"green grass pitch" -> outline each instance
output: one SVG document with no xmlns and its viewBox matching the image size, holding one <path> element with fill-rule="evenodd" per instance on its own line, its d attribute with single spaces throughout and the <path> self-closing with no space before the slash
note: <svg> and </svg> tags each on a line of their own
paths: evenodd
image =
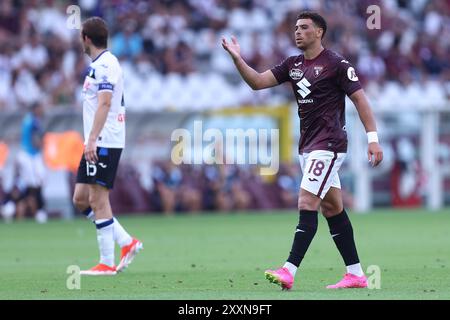
<svg viewBox="0 0 450 320">
<path fill-rule="evenodd" d="M 298 219 L 297 212 L 246 213 L 187 215 L 168 217 L 150 215 L 119 217 L 125 227 L 144 242 L 144 249 L 125 272 L 113 277 L 81 277 L 81 290 L 69 290 L 66 286 L 68 265 L 79 265 L 82 269 L 93 266 L 98 260 L 95 227 L 83 217 L 72 221 L 52 221 L 44 225 L 37 225 L 33 221 L 9 224 L 0 223 L 0 299 L 253 299 L 450 299 L 450 212 L 403 211 L 382 210 L 364 215 L 350 214 L 364 270 L 370 265 L 378 265 L 381 270 L 381 289 L 356 289 L 332 291 L 325 289 L 325 285 L 337 282 L 346 270 L 329 234 L 325 219 L 321 217 L 318 231 L 297 275 L 293 289 L 287 293 L 264 279 L 264 269 L 280 266 L 287 258 Z M 116 260 L 120 254 L 117 247 Z"/>
</svg>

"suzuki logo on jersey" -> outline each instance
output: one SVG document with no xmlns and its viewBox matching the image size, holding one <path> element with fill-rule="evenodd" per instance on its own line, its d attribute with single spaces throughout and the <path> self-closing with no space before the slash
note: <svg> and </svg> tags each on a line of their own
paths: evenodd
<svg viewBox="0 0 450 320">
<path fill-rule="evenodd" d="M 303 97 L 301 98 L 304 98 L 310 94 L 311 92 L 311 91 L 308 87 L 312 86 L 311 85 L 309 81 L 305 78 L 304 78 L 298 82 L 297 81 L 297 85 L 300 89 L 296 91 Z"/>
<path fill-rule="evenodd" d="M 291 69 L 289 73 L 289 76 L 294 80 L 300 80 L 302 77 L 304 73 L 302 70 L 298 69 Z"/>
</svg>

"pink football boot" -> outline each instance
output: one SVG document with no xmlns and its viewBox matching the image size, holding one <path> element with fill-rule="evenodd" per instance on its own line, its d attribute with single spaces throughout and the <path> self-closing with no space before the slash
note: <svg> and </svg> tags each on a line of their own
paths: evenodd
<svg viewBox="0 0 450 320">
<path fill-rule="evenodd" d="M 294 280 L 293 276 L 291 274 L 287 268 L 283 267 L 276 270 L 270 270 L 270 269 L 265 271 L 265 277 L 272 283 L 273 283 L 277 284 L 281 286 L 283 290 L 288 290 L 292 288 Z"/>
<path fill-rule="evenodd" d="M 346 273 L 341 281 L 333 285 L 329 285 L 325 288 L 330 289 L 351 288 L 366 288 L 367 286 L 367 279 L 365 275 L 361 276 L 361 277 L 348 273 Z"/>
</svg>

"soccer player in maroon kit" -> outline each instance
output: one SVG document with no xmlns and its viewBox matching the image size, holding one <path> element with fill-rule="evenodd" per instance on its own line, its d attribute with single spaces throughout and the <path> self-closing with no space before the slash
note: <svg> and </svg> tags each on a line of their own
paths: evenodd
<svg viewBox="0 0 450 320">
<path fill-rule="evenodd" d="M 279 285 L 284 289 L 291 289 L 296 272 L 317 230 L 319 209 L 327 220 L 332 237 L 344 261 L 347 270 L 342 280 L 326 288 L 367 288 L 367 280 L 361 267 L 357 252 L 351 223 L 343 205 L 340 182 L 338 172 L 347 152 L 347 134 L 345 130 L 345 95 L 349 96 L 357 110 L 368 136 L 368 159 L 374 167 L 382 161 L 383 153 L 378 141 L 375 120 L 354 68 L 348 61 L 337 53 L 322 47 L 322 41 L 327 29 L 326 20 L 315 12 L 303 12 L 298 15 L 295 30 L 295 41 L 302 54 L 289 57 L 280 64 L 262 73 L 257 72 L 244 61 L 240 54 L 240 46 L 234 36 L 230 44 L 224 37 L 221 45 L 231 56 L 236 67 L 242 77 L 252 89 L 258 90 L 275 86 L 288 81 L 290 82 L 297 100 L 301 134 L 299 144 L 299 157 L 303 175 L 298 199 L 299 219 L 289 257 L 283 267 L 276 270 L 266 270 L 265 275 L 268 280 Z"/>
</svg>

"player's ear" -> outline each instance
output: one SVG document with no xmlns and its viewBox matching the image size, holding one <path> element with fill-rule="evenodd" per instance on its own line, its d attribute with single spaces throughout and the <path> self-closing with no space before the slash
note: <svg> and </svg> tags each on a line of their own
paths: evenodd
<svg viewBox="0 0 450 320">
<path fill-rule="evenodd" d="M 317 28 L 316 31 L 316 36 L 320 39 L 322 39 L 323 33 L 323 29 L 321 28 Z"/>
<path fill-rule="evenodd" d="M 82 33 L 82 39 L 84 42 L 88 42 L 88 45 L 90 40 L 86 34 Z"/>
</svg>

